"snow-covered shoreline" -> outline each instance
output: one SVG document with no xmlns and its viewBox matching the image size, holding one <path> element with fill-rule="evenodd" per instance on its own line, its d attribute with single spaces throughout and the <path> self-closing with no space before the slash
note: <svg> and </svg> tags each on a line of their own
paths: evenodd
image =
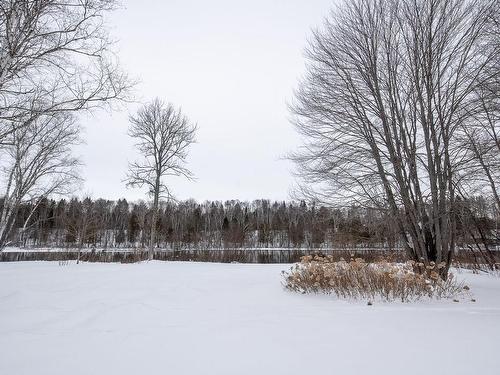
<svg viewBox="0 0 500 375">
<path fill-rule="evenodd" d="M 461 374 L 498 374 L 499 363 L 497 353 L 500 334 L 500 278 L 484 274 L 477 275 L 464 271 L 456 275 L 469 285 L 476 301 L 463 300 L 458 303 L 448 300 L 409 303 L 377 303 L 368 307 L 365 301 L 340 301 L 331 296 L 295 294 L 282 290 L 280 272 L 289 265 L 186 263 L 153 261 L 134 264 L 71 264 L 60 267 L 58 262 L 17 262 L 0 264 L 0 374 L 7 374 L 160 374 L 358 374 L 420 374 L 424 373 Z"/>
<path fill-rule="evenodd" d="M 202 252 L 206 251 L 213 252 L 247 251 L 260 252 L 285 252 L 324 253 L 346 252 L 359 253 L 403 253 L 404 249 L 400 248 L 378 247 L 366 247 L 360 246 L 358 247 L 323 247 L 321 248 L 307 247 L 224 247 L 220 248 L 216 247 L 188 247 L 176 249 L 170 248 L 156 248 L 155 252 L 166 253 L 178 251 L 185 252 Z M 41 253 L 48 252 L 57 253 L 61 252 L 76 253 L 80 252 L 87 253 L 95 252 L 118 253 L 123 253 L 146 252 L 148 248 L 134 247 L 90 247 L 86 246 L 82 248 L 74 247 L 26 247 L 8 246 L 1 250 L 4 253 Z M 493 252 L 500 252 L 500 247 L 494 247 L 489 250 Z M 460 248 L 456 252 L 465 251 L 469 250 Z"/>
</svg>

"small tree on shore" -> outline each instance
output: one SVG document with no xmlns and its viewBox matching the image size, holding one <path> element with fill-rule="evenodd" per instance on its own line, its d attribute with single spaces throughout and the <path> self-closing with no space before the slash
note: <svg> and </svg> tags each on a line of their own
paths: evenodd
<svg viewBox="0 0 500 375">
<path fill-rule="evenodd" d="M 136 140 L 136 146 L 143 159 L 129 164 L 129 172 L 126 179 L 127 185 L 133 187 L 147 187 L 152 198 L 152 214 L 149 247 L 149 259 L 153 259 L 153 253 L 156 242 L 156 227 L 158 214 L 159 200 L 163 197 L 169 199 L 173 197 L 164 180 L 167 176 L 183 176 L 190 179 L 193 175 L 185 166 L 189 146 L 195 142 L 196 125 L 192 124 L 187 117 L 170 103 L 165 103 L 157 98 L 142 107 L 135 116 L 130 117 L 129 135 Z"/>
</svg>

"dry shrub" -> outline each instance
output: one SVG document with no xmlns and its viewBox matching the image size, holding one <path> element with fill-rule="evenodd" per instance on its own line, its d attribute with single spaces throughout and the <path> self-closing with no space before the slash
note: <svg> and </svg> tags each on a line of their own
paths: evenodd
<svg viewBox="0 0 500 375">
<path fill-rule="evenodd" d="M 423 265 L 410 261 L 403 263 L 390 263 L 386 261 L 380 261 L 369 263 L 360 258 L 336 261 L 331 256 L 319 256 L 305 256 L 287 272 L 283 271 L 285 287 L 292 291 L 304 293 L 332 293 L 341 298 L 366 299 L 381 299 L 387 301 L 399 300 L 405 302 L 417 300 L 424 297 L 435 298 L 455 298 L 469 289 L 455 279 L 453 275 L 449 272 L 447 280 L 440 279 L 437 270 L 444 265 L 436 265 L 432 264 L 423 272 L 419 269 Z"/>
</svg>

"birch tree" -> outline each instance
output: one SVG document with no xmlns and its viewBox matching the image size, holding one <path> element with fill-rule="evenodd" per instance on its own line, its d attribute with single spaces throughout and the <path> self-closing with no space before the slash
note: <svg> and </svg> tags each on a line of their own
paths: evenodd
<svg viewBox="0 0 500 375">
<path fill-rule="evenodd" d="M 192 173 L 185 167 L 189 146 L 195 142 L 196 125 L 192 124 L 184 114 L 169 103 L 165 103 L 157 98 L 143 106 L 136 115 L 130 118 L 129 134 L 136 142 L 136 146 L 143 159 L 134 162 L 129 165 L 129 172 L 126 180 L 128 186 L 137 187 L 146 187 L 152 199 L 152 214 L 149 247 L 149 259 L 153 259 L 153 253 L 156 242 L 156 230 L 158 215 L 159 200 L 163 197 L 168 199 L 172 197 L 171 191 L 166 184 L 165 179 L 170 176 L 181 176 L 192 179 Z"/>
<path fill-rule="evenodd" d="M 78 172 L 79 160 L 71 156 L 71 147 L 79 142 L 79 127 L 74 117 L 69 113 L 60 112 L 49 115 L 38 116 L 35 120 L 31 115 L 29 120 L 24 126 L 13 129 L 8 136 L 6 144 L 1 151 L 2 176 L 4 189 L 2 193 L 3 199 L 0 209 L 0 249 L 6 245 L 20 205 L 25 202 L 32 202 L 32 210 L 25 222 L 29 222 L 32 214 L 43 199 L 51 195 L 68 193 L 74 185 L 80 178 Z"/>
<path fill-rule="evenodd" d="M 67 186 L 67 182 L 73 177 L 73 167 L 78 162 L 69 155 L 68 146 L 75 142 L 78 131 L 71 114 L 110 105 L 115 101 L 128 99 L 132 83 L 121 70 L 113 51 L 113 41 L 106 30 L 105 15 L 117 7 L 117 2 L 113 0 L 0 0 L 0 151 L 2 155 L 1 165 L 5 173 L 3 203 L 0 213 L 0 247 L 4 246 L 19 203 L 27 199 L 38 200 Z"/>
<path fill-rule="evenodd" d="M 396 221 L 404 246 L 411 257 L 426 264 L 433 262 L 440 264 L 442 277 L 446 277 L 456 243 L 456 215 L 454 208 L 457 192 L 463 180 L 468 157 L 457 137 L 479 108 L 477 90 L 488 82 L 498 80 L 500 72 L 495 67 L 500 52 L 491 39 L 492 20 L 498 19 L 499 2 L 489 0 L 355 0 L 343 2 L 314 34 L 307 51 L 308 70 L 296 93 L 296 99 L 292 107 L 296 129 L 304 136 L 305 144 L 290 157 L 298 164 L 297 174 L 303 179 L 306 192 L 312 192 L 316 198 L 337 204 L 358 204 L 387 211 Z"/>
</svg>

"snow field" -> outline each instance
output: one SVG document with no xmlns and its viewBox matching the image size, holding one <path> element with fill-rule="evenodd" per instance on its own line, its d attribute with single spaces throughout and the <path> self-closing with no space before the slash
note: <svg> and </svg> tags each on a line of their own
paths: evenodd
<svg viewBox="0 0 500 375">
<path fill-rule="evenodd" d="M 224 264 L 167 262 L 153 262 L 134 264 L 70 264 L 62 267 L 56 262 L 0 263 L 0 374 L 16 375 L 165 374 L 232 374 L 385 374 L 500 374 L 498 344 L 500 340 L 500 277 L 462 273 L 457 276 L 466 280 L 477 302 L 463 300 L 458 303 L 448 300 L 411 303 L 377 303 L 368 307 L 365 301 L 340 301 L 331 296 L 293 294 L 282 289 L 280 271 L 289 269 L 289 265 Z"/>
</svg>

